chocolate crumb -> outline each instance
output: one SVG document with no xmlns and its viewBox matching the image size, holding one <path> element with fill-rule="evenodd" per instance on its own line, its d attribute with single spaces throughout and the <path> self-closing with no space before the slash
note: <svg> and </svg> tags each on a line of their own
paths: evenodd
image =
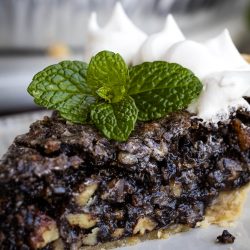
<svg viewBox="0 0 250 250">
<path fill-rule="evenodd" d="M 0 161 L 0 250 L 21 250 L 85 249 L 90 246 L 104 243 L 119 240 L 139 234 L 143 235 L 153 230 L 167 229 L 176 224 L 181 224 L 187 227 L 194 227 L 203 220 L 208 207 L 221 192 L 234 190 L 243 186 L 250 182 L 250 146 L 242 151 L 240 143 L 248 139 L 245 129 L 250 130 L 250 112 L 232 114 L 230 120 L 216 125 L 201 122 L 189 113 L 180 111 L 170 114 L 166 117 L 152 122 L 138 123 L 130 138 L 125 143 L 108 140 L 92 126 L 67 123 L 57 115 L 33 123 L 28 133 L 17 137 L 5 155 Z M 228 243 L 234 241 L 224 233 L 217 241 Z M 233 123 L 236 118 L 240 128 L 245 130 L 243 139 Z"/>
<path fill-rule="evenodd" d="M 230 244 L 234 243 L 235 237 L 226 230 L 223 230 L 222 235 L 218 236 L 217 239 L 218 242 L 224 244 Z"/>
</svg>

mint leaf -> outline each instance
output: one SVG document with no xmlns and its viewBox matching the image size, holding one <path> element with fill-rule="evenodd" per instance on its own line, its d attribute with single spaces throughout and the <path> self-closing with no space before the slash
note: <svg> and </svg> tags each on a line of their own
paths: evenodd
<svg viewBox="0 0 250 250">
<path fill-rule="evenodd" d="M 147 62 L 130 68 L 129 73 L 130 77 L 128 93 L 134 100 L 139 111 L 138 114 L 138 119 L 144 121 L 160 118 L 170 112 L 176 111 L 187 107 L 187 106 L 193 99 L 197 97 L 202 89 L 202 85 L 198 78 L 189 70 L 177 64 L 160 61 L 153 62 Z"/>
<path fill-rule="evenodd" d="M 34 97 L 34 101 L 39 105 L 59 111 L 60 115 L 71 122 L 78 123 L 85 123 L 91 120 L 104 135 L 110 139 L 121 141 L 127 140 L 135 125 L 137 119 L 145 121 L 160 118 L 170 112 L 185 108 L 201 91 L 202 85 L 198 78 L 189 70 L 177 64 L 160 61 L 156 62 L 148 62 L 132 67 L 129 69 L 120 55 L 109 51 L 102 51 L 92 58 L 89 65 L 85 63 L 77 61 L 65 61 L 48 67 L 34 76 L 32 81 L 28 88 L 28 92 Z"/>
<path fill-rule="evenodd" d="M 60 112 L 60 115 L 66 119 L 72 122 L 79 123 L 84 123 L 88 116 L 90 105 L 94 103 L 96 99 L 91 93 L 91 89 L 87 86 L 86 81 L 86 73 L 88 65 L 85 63 L 78 61 L 64 61 L 57 64 L 49 66 L 42 71 L 36 74 L 28 88 L 29 94 L 33 96 L 36 103 L 49 109 L 54 109 Z"/>
<path fill-rule="evenodd" d="M 130 134 L 134 128 L 137 117 L 138 111 L 133 99 L 130 97 L 126 97 L 121 101 L 117 103 L 102 103 L 92 106 L 91 115 L 91 119 L 99 130 L 101 130 L 104 135 L 110 139 L 113 139 L 119 141 L 123 141 L 127 140 Z"/>
<path fill-rule="evenodd" d="M 107 101 L 111 102 L 112 98 L 112 90 L 108 87 L 103 87 L 99 88 L 96 92 L 98 95 L 99 96 Z"/>
<path fill-rule="evenodd" d="M 106 51 L 101 51 L 91 59 L 88 69 L 87 74 L 87 82 L 89 87 L 101 97 L 113 103 L 118 102 L 122 100 L 126 93 L 126 85 L 128 77 L 128 69 L 126 64 L 122 57 L 118 54 L 112 52 Z M 110 89 L 108 97 L 99 94 L 103 92 L 102 89 L 103 87 L 109 89 Z"/>
</svg>

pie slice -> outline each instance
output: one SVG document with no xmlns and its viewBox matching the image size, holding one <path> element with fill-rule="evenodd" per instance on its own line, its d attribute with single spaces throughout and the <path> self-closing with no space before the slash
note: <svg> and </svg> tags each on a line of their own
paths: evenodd
<svg viewBox="0 0 250 250">
<path fill-rule="evenodd" d="M 160 120 L 137 124 L 134 131 L 126 142 L 118 142 L 106 139 L 93 126 L 72 124 L 59 117 L 56 113 L 32 124 L 29 133 L 17 137 L 0 163 L 0 241 L 1 249 L 47 249 L 93 249 L 110 248 L 124 244 L 132 244 L 141 239 L 164 238 L 170 233 L 186 230 L 207 223 L 216 223 L 233 220 L 237 215 L 244 196 L 245 188 L 250 180 L 250 112 L 239 110 L 227 121 L 216 124 L 205 124 L 188 112 L 175 112 Z M 231 204 L 222 214 L 220 208 L 224 209 L 225 204 Z M 239 197 L 232 204 L 235 197 Z"/>
</svg>

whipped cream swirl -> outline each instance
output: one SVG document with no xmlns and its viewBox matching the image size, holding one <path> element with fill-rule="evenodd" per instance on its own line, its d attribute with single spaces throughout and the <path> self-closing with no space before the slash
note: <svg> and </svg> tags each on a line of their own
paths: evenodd
<svg viewBox="0 0 250 250">
<path fill-rule="evenodd" d="M 131 64 L 132 61 L 143 42 L 146 40 L 147 36 L 145 33 L 135 26 L 125 13 L 119 1 L 115 6 L 112 14 L 108 22 L 104 28 L 100 28 L 97 21 L 97 17 L 95 12 L 91 14 L 88 25 L 88 30 L 86 39 L 85 58 L 88 60 L 94 55 L 98 52 L 104 50 L 109 50 L 118 53 L 120 53 L 126 62 L 126 63 Z"/>
<path fill-rule="evenodd" d="M 88 39 L 86 51 L 87 60 L 96 53 L 102 50 L 110 50 L 121 54 L 128 64 L 138 64 L 147 61 L 153 61 L 160 60 L 177 63 L 191 70 L 199 77 L 204 86 L 199 98 L 189 105 L 188 110 L 194 113 L 205 121 L 217 122 L 228 118 L 231 111 L 241 107 L 250 110 L 250 106 L 243 96 L 250 96 L 250 66 L 242 57 L 235 46 L 229 34 L 228 30 L 224 30 L 221 34 L 203 43 L 198 42 L 186 39 L 171 14 L 167 16 L 164 28 L 161 32 L 148 36 L 137 28 L 129 19 L 124 12 L 119 2 L 115 7 L 112 15 L 107 25 L 102 30 L 98 26 L 95 13 L 91 16 L 88 29 Z"/>
</svg>

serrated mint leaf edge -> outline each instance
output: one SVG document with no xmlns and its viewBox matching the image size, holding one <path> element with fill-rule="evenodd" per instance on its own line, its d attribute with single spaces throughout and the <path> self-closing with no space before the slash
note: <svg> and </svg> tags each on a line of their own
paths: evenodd
<svg viewBox="0 0 250 250">
<path fill-rule="evenodd" d="M 127 85 L 129 74 L 129 70 L 127 64 L 119 53 L 117 53 L 105 50 L 98 53 L 91 58 L 86 76 L 88 85 L 95 92 L 102 87 L 106 87 L 111 89 L 113 94 L 112 98 L 109 102 L 115 103 L 120 101 L 126 96 L 127 90 Z M 109 60 L 110 64 L 110 69 L 106 71 L 102 70 L 102 66 L 103 64 L 106 70 L 109 66 L 107 65 Z M 100 63 L 102 59 L 106 63 Z M 115 65 L 119 65 L 119 67 L 115 67 Z"/>
<path fill-rule="evenodd" d="M 194 100 L 198 97 L 200 93 L 200 89 L 192 90 L 194 91 L 190 94 L 185 96 L 183 93 L 179 93 L 183 96 L 181 101 L 175 102 L 173 100 L 178 94 L 166 93 L 165 96 L 170 95 L 172 95 L 172 97 L 165 98 L 161 98 L 160 94 L 161 90 L 163 92 L 170 91 L 170 89 L 164 88 L 166 89 L 147 91 L 149 92 L 144 92 L 133 96 L 133 98 L 139 111 L 138 114 L 138 120 L 141 121 L 148 121 L 158 119 L 163 117 L 172 112 L 174 112 L 179 111 L 184 109 Z M 155 95 L 154 94 L 153 92 L 155 91 L 159 92 L 155 94 L 158 94 L 158 98 L 154 99 L 155 98 L 148 99 L 150 98 L 144 96 L 147 95 L 151 97 Z M 143 109 L 141 109 L 144 99 L 145 101 L 146 99 L 145 104 Z M 162 100 L 166 102 L 169 102 L 169 104 L 162 104 Z M 190 86 L 185 86 L 186 89 Z M 176 90 L 175 92 L 181 92 L 177 90 Z M 155 105 L 150 105 L 153 103 Z M 181 97 L 179 96 L 178 96 L 179 99 Z"/>
<path fill-rule="evenodd" d="M 105 127 L 99 123 L 100 119 L 95 119 L 97 114 L 98 116 L 97 109 L 100 113 L 100 108 L 103 107 L 103 108 L 107 108 L 108 111 L 110 111 L 110 107 L 112 107 L 111 113 L 113 110 L 114 114 L 116 109 L 113 107 L 121 107 L 121 103 L 100 103 L 92 106 L 91 111 L 91 119 L 92 121 L 98 129 L 100 131 L 109 139 L 112 139 L 118 141 L 126 141 L 129 137 L 131 133 L 134 129 L 137 119 L 138 114 L 138 110 L 132 97 L 127 96 L 126 99 L 125 99 L 120 102 L 125 102 L 123 101 L 129 100 L 130 103 L 134 113 L 134 117 L 130 117 L 129 126 L 125 132 L 121 128 L 121 121 L 116 122 L 116 127 L 115 125 L 112 130 L 111 128 L 105 129 L 109 126 L 113 126 L 108 122 L 107 122 Z M 119 131 L 118 133 L 114 133 L 113 131 L 114 127 Z M 116 117 L 120 118 L 116 114 L 115 117 L 116 121 L 118 121 Z M 104 110 L 102 110 L 102 115 L 104 112 Z"/>
<path fill-rule="evenodd" d="M 128 95 L 133 96 L 145 92 L 153 90 L 169 88 L 173 88 L 174 81 L 175 77 L 178 77 L 178 81 L 182 80 L 187 82 L 192 81 L 199 82 L 200 86 L 202 84 L 198 77 L 190 70 L 176 63 L 171 63 L 164 61 L 155 61 L 153 62 L 145 62 L 141 64 L 129 67 L 129 81 L 128 85 L 129 87 L 128 91 Z M 153 81 L 147 79 L 148 72 L 152 71 L 152 65 L 156 71 L 149 75 L 153 78 L 158 78 L 156 79 L 159 83 L 155 86 L 146 87 L 138 84 L 138 79 L 144 79 L 148 80 L 149 84 L 153 84 Z M 159 82 L 159 77 L 158 72 L 161 72 L 161 75 L 164 75 Z M 163 73 L 164 67 L 166 71 L 169 71 L 168 75 Z M 162 85 L 163 82 L 164 84 L 167 80 L 168 85 Z M 132 86 L 136 86 L 137 90 L 135 92 L 135 88 Z"/>
<path fill-rule="evenodd" d="M 193 100 L 197 98 L 201 91 L 203 86 L 199 78 L 195 76 L 193 72 L 186 68 L 176 63 L 170 63 L 163 61 L 156 61 L 154 62 L 145 62 L 141 64 L 130 67 L 130 79 L 128 92 L 134 99 L 139 110 L 138 116 L 138 120 L 143 121 L 147 121 L 163 117 L 170 112 L 174 112 L 187 107 Z M 178 92 L 183 97 L 181 102 L 177 103 L 173 100 L 169 100 L 169 105 L 165 104 L 162 112 L 162 106 L 156 103 L 157 101 L 162 102 L 163 98 L 154 99 L 154 105 L 152 105 L 151 99 L 153 99 L 154 93 L 156 94 L 162 92 L 168 92 L 164 101 L 168 102 L 167 96 L 172 91 L 174 95 L 178 96 Z M 148 107 L 141 111 L 142 103 L 148 103 Z M 181 93 L 181 89 L 187 89 L 186 93 Z M 168 74 L 164 74 L 164 70 L 169 70 Z M 159 75 L 161 76 L 159 81 Z M 144 96 L 141 99 L 140 96 Z M 185 99 L 189 99 L 186 102 Z"/>
<path fill-rule="evenodd" d="M 95 97 L 91 93 L 91 89 L 89 89 L 86 83 L 86 75 L 88 64 L 84 62 L 78 61 L 71 61 L 67 60 L 56 64 L 51 65 L 42 70 L 35 75 L 32 80 L 27 89 L 28 93 L 34 98 L 34 101 L 37 105 L 45 107 L 49 109 L 53 109 L 58 111 L 63 118 L 72 122 L 77 123 L 85 123 L 90 111 L 90 107 L 95 101 Z M 78 90 L 76 91 L 68 91 L 61 90 L 62 93 L 68 94 L 69 96 L 65 98 L 53 103 L 41 98 L 37 98 L 36 95 L 39 91 L 41 92 L 42 90 L 36 91 L 40 88 L 37 86 L 41 83 L 39 78 L 49 76 L 52 78 L 52 76 L 55 77 L 60 74 L 53 75 L 48 73 L 49 70 L 55 71 L 55 73 L 61 70 L 70 70 L 74 73 L 68 78 L 64 76 L 62 76 L 66 79 Z M 77 96 L 82 96 L 82 102 L 87 99 L 91 102 L 87 102 L 79 109 L 71 109 L 66 112 L 67 109 L 60 107 L 60 106 L 65 104 L 69 99 L 72 99 Z M 81 74 L 81 78 L 83 78 L 83 81 L 79 80 L 78 82 L 74 77 L 78 74 Z M 77 105 L 82 106 L 81 102 L 75 104 Z M 52 91 L 47 91 L 47 95 L 50 92 L 54 92 Z M 79 70 L 74 72 L 75 68 Z M 55 91 L 55 92 L 59 93 L 61 91 Z M 79 112 L 74 112 L 77 110 Z M 43 93 L 46 94 L 46 91 Z"/>
</svg>

